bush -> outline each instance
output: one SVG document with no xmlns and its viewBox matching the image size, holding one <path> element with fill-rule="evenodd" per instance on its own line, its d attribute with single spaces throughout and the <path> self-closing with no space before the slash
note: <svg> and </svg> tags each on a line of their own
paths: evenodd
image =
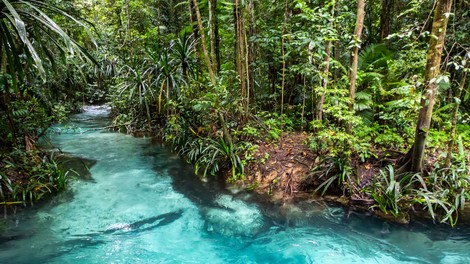
<svg viewBox="0 0 470 264">
<path fill-rule="evenodd" d="M 0 162 L 0 193 L 1 203 L 6 205 L 23 204 L 32 204 L 40 200 L 44 197 L 61 191 L 65 189 L 67 184 L 67 172 L 60 170 L 53 156 L 44 156 L 41 159 L 39 153 L 31 151 L 26 152 L 17 149 L 7 155 L 1 155 L 3 162 Z"/>
</svg>

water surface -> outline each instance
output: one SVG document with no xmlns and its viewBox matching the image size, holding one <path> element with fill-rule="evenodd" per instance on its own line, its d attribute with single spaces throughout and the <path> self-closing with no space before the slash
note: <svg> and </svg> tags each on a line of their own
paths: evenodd
<svg viewBox="0 0 470 264">
<path fill-rule="evenodd" d="M 0 236 L 0 263 L 362 263 L 470 263 L 470 230 L 462 227 L 451 229 L 447 227 L 420 223 L 405 227 L 387 223 L 369 216 L 350 214 L 342 208 L 307 202 L 300 203 L 288 210 L 264 203 L 255 202 L 257 198 L 248 193 L 235 193 L 225 190 L 220 182 L 214 180 L 206 183 L 199 181 L 190 168 L 173 153 L 160 145 L 151 144 L 149 139 L 134 137 L 101 129 L 107 125 L 107 107 L 87 107 L 85 112 L 75 116 L 67 126 L 54 126 L 51 140 L 61 151 L 98 161 L 91 169 L 93 180 L 72 179 L 68 190 L 45 203 L 23 211 L 9 217 L 6 230 Z"/>
</svg>

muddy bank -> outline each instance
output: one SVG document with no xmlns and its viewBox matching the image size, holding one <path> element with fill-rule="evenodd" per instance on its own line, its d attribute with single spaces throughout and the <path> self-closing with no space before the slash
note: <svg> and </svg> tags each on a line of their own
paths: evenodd
<svg viewBox="0 0 470 264">
<path fill-rule="evenodd" d="M 402 212 L 395 216 L 390 213 L 385 213 L 378 209 L 375 200 L 363 191 L 372 183 L 373 179 L 379 175 L 381 167 L 386 166 L 380 161 L 376 164 L 368 162 L 353 162 L 352 168 L 355 179 L 351 181 L 354 193 L 346 194 L 341 190 L 332 186 L 324 196 L 320 196 L 323 189 L 314 192 L 324 180 L 320 177 L 313 175 L 312 171 L 319 168 L 325 171 L 329 169 L 316 153 L 312 152 L 307 145 L 308 137 L 306 133 L 291 132 L 283 134 L 278 142 L 272 143 L 262 143 L 254 154 L 254 161 L 245 166 L 245 179 L 233 184 L 238 188 L 242 188 L 253 191 L 271 201 L 278 206 L 286 206 L 291 208 L 293 204 L 298 204 L 302 202 L 335 203 L 346 207 L 349 213 L 356 213 L 367 214 L 396 223 L 407 224 L 415 220 L 420 220 L 432 221 L 430 214 L 426 208 L 416 205 L 406 212 Z M 459 215 L 458 224 L 470 224 L 470 205 L 467 201 L 465 208 Z"/>
</svg>

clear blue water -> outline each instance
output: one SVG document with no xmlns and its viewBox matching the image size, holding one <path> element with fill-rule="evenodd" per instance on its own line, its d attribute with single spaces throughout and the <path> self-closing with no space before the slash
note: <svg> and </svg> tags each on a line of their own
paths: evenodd
<svg viewBox="0 0 470 264">
<path fill-rule="evenodd" d="M 343 208 L 310 202 L 300 202 L 294 205 L 275 205 L 265 202 L 249 193 L 225 190 L 222 183 L 216 181 L 202 182 L 193 174 L 192 170 L 167 149 L 159 145 L 151 144 L 149 139 L 139 138 L 98 129 L 106 124 L 108 111 L 105 107 L 87 107 L 85 112 L 75 116 L 69 126 L 52 128 L 63 133 L 51 135 L 51 141 L 63 151 L 98 161 L 91 169 L 93 181 L 75 179 L 71 181 L 69 190 L 42 204 L 9 217 L 6 230 L 0 236 L 0 263 L 363 263 L 470 263 L 470 232 L 468 228 L 450 228 L 428 224 L 416 224 L 404 227 L 384 222 L 369 216 L 350 214 Z"/>
</svg>

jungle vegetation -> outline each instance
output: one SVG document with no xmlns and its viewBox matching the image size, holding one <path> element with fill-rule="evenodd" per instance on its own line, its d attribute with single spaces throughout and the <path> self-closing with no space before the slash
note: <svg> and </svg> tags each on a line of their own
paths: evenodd
<svg viewBox="0 0 470 264">
<path fill-rule="evenodd" d="M 113 108 L 113 124 L 131 134 L 148 133 L 159 136 L 195 167 L 196 172 L 203 176 L 225 172 L 229 181 L 244 181 L 246 164 L 265 161 L 253 159 L 253 154 L 264 141 L 274 144 L 281 138 L 301 132 L 308 134 L 305 143 L 318 158 L 312 161 L 312 171 L 304 179 L 317 184 L 311 189 L 320 194 L 336 192 L 353 199 L 372 200 L 371 209 L 395 216 L 420 208 L 437 220 L 455 225 L 469 198 L 470 149 L 470 85 L 467 79 L 470 42 L 470 0 L 383 0 L 379 1 L 309 0 L 274 1 L 270 0 L 73 0 L 55 1 L 0 0 L 0 181 L 3 204 L 35 202 L 42 194 L 65 188 L 65 173 L 58 170 L 53 158 L 37 149 L 37 140 L 53 122 L 62 122 L 84 104 L 108 103 Z M 358 169 L 361 165 L 374 173 L 364 181 Z"/>
</svg>

